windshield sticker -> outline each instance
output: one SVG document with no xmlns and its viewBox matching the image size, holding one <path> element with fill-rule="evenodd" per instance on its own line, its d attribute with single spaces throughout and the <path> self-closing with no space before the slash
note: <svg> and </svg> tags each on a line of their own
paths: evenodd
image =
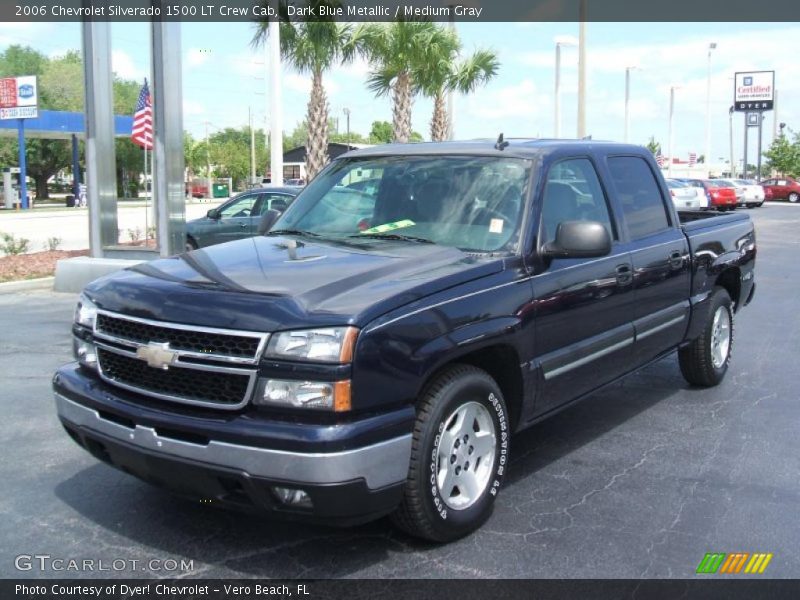
<svg viewBox="0 0 800 600">
<path fill-rule="evenodd" d="M 364 234 L 381 233 L 392 231 L 398 229 L 414 226 L 416 223 L 408 219 L 380 225 L 365 230 L 360 233 Z"/>
<path fill-rule="evenodd" d="M 501 234 L 503 230 L 504 222 L 503 219 L 491 218 L 489 229 L 490 233 Z"/>
</svg>

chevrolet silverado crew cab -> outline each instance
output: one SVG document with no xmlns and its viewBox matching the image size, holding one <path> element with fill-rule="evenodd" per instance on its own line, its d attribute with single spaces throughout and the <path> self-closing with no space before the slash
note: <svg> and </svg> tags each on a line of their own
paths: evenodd
<svg viewBox="0 0 800 600">
<path fill-rule="evenodd" d="M 140 478 L 197 500 L 327 522 L 357 523 L 389 514 L 403 530 L 430 540 L 449 541 L 474 530 L 488 518 L 509 467 L 514 434 L 644 366 L 676 351 L 683 376 L 694 386 L 712 386 L 722 381 L 731 360 L 734 315 L 753 298 L 756 248 L 753 225 L 745 214 L 677 213 L 651 153 L 637 146 L 587 141 L 501 140 L 385 146 L 351 152 L 330 163 L 298 196 L 267 233 L 135 266 L 89 284 L 79 299 L 72 328 L 76 362 L 59 369 L 52 380 L 58 414 L 69 435 L 95 457 Z"/>
</svg>

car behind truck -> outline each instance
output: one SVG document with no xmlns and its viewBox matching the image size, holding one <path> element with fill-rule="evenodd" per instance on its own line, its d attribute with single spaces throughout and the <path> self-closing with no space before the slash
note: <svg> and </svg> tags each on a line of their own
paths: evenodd
<svg viewBox="0 0 800 600">
<path fill-rule="evenodd" d="M 676 351 L 682 374 L 694 386 L 714 386 L 723 379 L 731 361 L 734 316 L 753 298 L 756 246 L 753 225 L 746 214 L 677 213 L 651 153 L 637 146 L 587 141 L 501 140 L 383 146 L 347 153 L 332 163 L 307 186 L 268 233 L 135 266 L 91 283 L 80 297 L 73 328 L 76 362 L 59 369 L 52 380 L 59 417 L 71 438 L 99 459 L 136 476 L 196 500 L 326 522 L 358 523 L 389 514 L 405 532 L 435 541 L 451 541 L 476 529 L 489 517 L 513 453 L 513 435 L 624 376 Z"/>
</svg>

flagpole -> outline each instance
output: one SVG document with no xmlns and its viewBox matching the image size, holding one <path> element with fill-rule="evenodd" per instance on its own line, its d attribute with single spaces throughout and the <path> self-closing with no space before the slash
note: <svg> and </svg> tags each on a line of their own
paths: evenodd
<svg viewBox="0 0 800 600">
<path fill-rule="evenodd" d="M 149 209 L 147 181 L 148 162 L 147 159 L 147 149 L 146 145 L 143 146 L 144 152 L 144 181 L 145 203 L 145 248 L 148 244 L 149 216 Z"/>
</svg>

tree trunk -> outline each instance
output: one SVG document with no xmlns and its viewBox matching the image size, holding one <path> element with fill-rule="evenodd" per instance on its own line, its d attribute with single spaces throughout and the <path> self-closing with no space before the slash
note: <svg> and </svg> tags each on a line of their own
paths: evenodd
<svg viewBox="0 0 800 600">
<path fill-rule="evenodd" d="M 431 141 L 446 141 L 449 122 L 449 116 L 447 112 L 446 101 L 444 93 L 441 89 L 434 97 L 434 109 L 431 124 Z"/>
<path fill-rule="evenodd" d="M 312 88 L 307 110 L 308 138 L 306 145 L 306 161 L 307 179 L 313 179 L 316 175 L 329 162 L 328 151 L 328 105 L 322 79 L 322 71 L 314 71 L 312 79 Z"/>
<path fill-rule="evenodd" d="M 35 183 L 36 196 L 36 200 L 39 201 L 50 198 L 49 197 L 48 189 L 47 185 L 47 181 L 50 175 L 44 175 L 40 176 L 33 176 Z"/>
<path fill-rule="evenodd" d="M 393 99 L 393 131 L 394 141 L 400 143 L 408 143 L 411 133 L 411 110 L 412 106 L 411 83 L 411 78 L 408 72 L 402 72 L 397 77 L 393 87 L 394 98 Z"/>
</svg>

